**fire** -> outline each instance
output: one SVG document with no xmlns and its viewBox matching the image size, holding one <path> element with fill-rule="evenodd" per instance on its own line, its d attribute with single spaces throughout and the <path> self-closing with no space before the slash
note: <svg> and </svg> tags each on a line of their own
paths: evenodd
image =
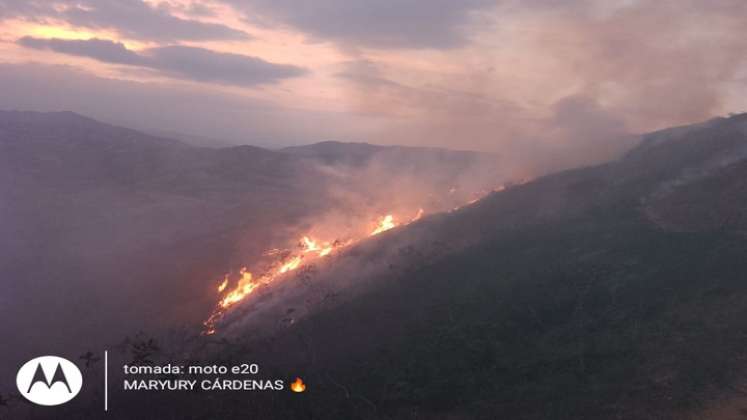
<svg viewBox="0 0 747 420">
<path fill-rule="evenodd" d="M 301 378 L 297 377 L 296 377 L 295 381 L 290 384 L 290 387 L 291 391 L 298 393 L 304 392 L 306 388 L 306 386 L 303 382 Z"/>
<path fill-rule="evenodd" d="M 301 240 L 303 245 L 305 248 L 305 252 L 315 251 L 319 249 L 319 247 L 315 241 L 311 239 L 307 236 L 304 236 Z"/>
<path fill-rule="evenodd" d="M 319 257 L 328 255 L 332 252 L 333 246 L 329 242 L 325 242 L 323 246 L 318 245 L 317 241 L 312 239 L 305 235 L 301 240 L 302 245 L 304 248 L 304 253 L 317 252 Z"/>
<path fill-rule="evenodd" d="M 281 266 L 279 270 L 278 269 L 278 274 L 283 274 L 289 271 L 295 270 L 301 264 L 303 257 L 301 256 L 296 256 Z"/>
<path fill-rule="evenodd" d="M 218 293 L 222 293 L 226 288 L 228 284 L 228 276 L 225 276 L 223 281 L 222 282 L 218 287 Z"/>
<path fill-rule="evenodd" d="M 376 227 L 367 235 L 360 230 L 358 235 L 350 234 L 344 239 L 334 239 L 327 241 L 317 239 L 310 234 L 306 234 L 299 239 L 296 247 L 287 249 L 275 248 L 270 249 L 261 255 L 266 259 L 270 259 L 269 268 L 255 276 L 243 266 L 238 274 L 239 278 L 232 290 L 228 288 L 230 282 L 228 274 L 218 287 L 218 293 L 222 295 L 212 314 L 204 323 L 205 328 L 204 333 L 209 335 L 215 333 L 216 325 L 230 308 L 244 300 L 262 285 L 269 284 L 297 269 L 320 258 L 329 256 L 368 237 L 376 235 L 399 226 L 403 226 L 419 220 L 425 215 L 425 211 L 420 207 L 413 217 L 400 223 L 396 223 L 394 214 L 389 213 L 378 218 Z M 483 191 L 465 205 L 472 204 L 487 195 L 490 191 Z M 305 388 L 302 382 L 297 377 L 297 382 L 301 388 Z M 452 188 L 448 193 L 453 194 L 457 188 Z M 500 191 L 504 187 L 499 187 L 496 191 Z M 458 210 L 461 206 L 452 210 Z"/>
<path fill-rule="evenodd" d="M 242 267 L 240 271 L 240 279 L 236 288 L 230 292 L 220 301 L 219 305 L 224 308 L 227 308 L 237 302 L 242 300 L 245 296 L 249 294 L 257 287 L 257 283 L 253 281 L 253 277 L 251 272 L 247 271 L 246 267 Z"/>
<path fill-rule="evenodd" d="M 387 214 L 379 219 L 378 225 L 370 234 L 371 237 L 385 231 L 389 230 L 397 226 L 395 222 L 394 223 L 394 218 L 391 214 Z"/>
<path fill-rule="evenodd" d="M 329 246 L 320 251 L 318 255 L 320 256 L 320 257 L 329 255 L 332 251 L 333 247 Z"/>
<path fill-rule="evenodd" d="M 323 241 L 314 238 L 310 235 L 303 235 L 298 242 L 298 247 L 286 250 L 275 248 L 262 253 L 263 257 L 275 258 L 275 262 L 270 265 L 270 269 L 256 277 L 243 266 L 239 273 L 239 279 L 234 288 L 226 292 L 229 282 L 229 276 L 225 277 L 224 281 L 218 286 L 218 293 L 226 293 L 219 301 L 213 313 L 204 323 L 205 328 L 204 333 L 209 335 L 214 333 L 216 324 L 231 307 L 242 301 L 255 291 L 260 285 L 272 283 L 278 278 L 301 267 L 304 263 L 311 262 L 318 258 L 326 257 L 341 249 L 360 241 L 364 237 L 352 238 L 345 240 Z M 378 226 L 368 236 L 372 236 L 397 226 L 391 213 L 379 218 Z M 411 222 L 423 216 L 424 212 L 421 208 Z"/>
</svg>

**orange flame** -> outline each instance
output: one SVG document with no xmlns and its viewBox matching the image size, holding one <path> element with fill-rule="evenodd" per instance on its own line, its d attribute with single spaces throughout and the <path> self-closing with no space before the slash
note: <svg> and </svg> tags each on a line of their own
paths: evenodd
<svg viewBox="0 0 747 420">
<path fill-rule="evenodd" d="M 223 281 L 218 287 L 218 293 L 222 293 L 226 288 L 228 284 L 228 276 L 226 276 Z"/>
<path fill-rule="evenodd" d="M 287 262 L 280 267 L 278 271 L 278 274 L 282 274 L 296 269 L 300 265 L 303 258 L 302 256 L 295 256 Z"/>
<path fill-rule="evenodd" d="M 275 259 L 268 270 L 256 278 L 243 266 L 239 273 L 239 279 L 234 288 L 225 292 L 229 284 L 228 275 L 218 287 L 218 292 L 224 295 L 219 301 L 210 317 L 203 323 L 205 327 L 204 334 L 210 335 L 216 332 L 216 325 L 230 308 L 245 299 L 257 289 L 261 284 L 269 284 L 306 263 L 333 254 L 339 250 L 363 240 L 365 236 L 355 236 L 342 240 L 337 240 L 322 242 L 309 235 L 305 235 L 300 238 L 296 249 L 284 249 L 274 248 L 262 253 L 263 257 L 270 257 Z M 400 225 L 406 225 L 421 219 L 426 212 L 420 207 L 414 217 L 399 224 L 395 222 L 394 214 L 385 214 L 378 219 L 377 225 L 367 236 L 373 236 L 394 228 Z M 483 191 L 465 205 L 471 204 L 487 195 L 490 191 Z M 449 194 L 455 193 L 458 189 L 450 188 Z M 505 188 L 501 186 L 492 191 L 499 191 Z M 452 211 L 457 210 L 463 206 L 457 206 Z M 297 382 L 301 381 L 297 377 Z M 302 381 L 299 386 L 303 386 Z"/>
<path fill-rule="evenodd" d="M 253 279 L 252 273 L 248 271 L 244 266 L 240 271 L 240 275 L 241 277 L 236 288 L 230 292 L 220 301 L 219 305 L 224 308 L 226 308 L 242 300 L 247 295 L 252 292 L 257 285 L 257 283 L 252 281 Z"/>
<path fill-rule="evenodd" d="M 291 391 L 298 393 L 304 392 L 306 388 L 306 386 L 303 382 L 301 378 L 297 377 L 296 377 L 295 381 L 290 384 L 290 387 Z"/>
<path fill-rule="evenodd" d="M 397 226 L 392 215 L 388 214 L 379 219 L 378 225 L 370 234 L 371 237 L 385 231 L 389 230 Z"/>
<path fill-rule="evenodd" d="M 315 251 L 319 249 L 319 247 L 316 242 L 307 236 L 305 236 L 301 238 L 302 246 L 305 248 L 303 252 L 310 252 Z"/>
<path fill-rule="evenodd" d="M 215 326 L 229 308 L 245 299 L 249 295 L 253 293 L 261 284 L 268 284 L 274 282 L 277 278 L 301 267 L 302 263 L 330 255 L 336 250 L 341 249 L 357 242 L 362 238 L 354 238 L 343 241 L 337 240 L 330 242 L 321 242 L 305 234 L 298 242 L 300 250 L 290 250 L 272 249 L 261 254 L 266 257 L 272 257 L 279 256 L 273 268 L 256 278 L 243 266 L 239 273 L 240 278 L 235 287 L 229 291 L 220 299 L 216 308 L 208 319 L 203 323 L 205 327 L 204 333 L 208 335 L 215 333 Z M 375 235 L 396 226 L 393 215 L 389 214 L 380 218 L 379 225 L 370 235 Z M 227 288 L 229 282 L 228 275 L 218 287 L 218 292 L 223 293 Z M 417 214 L 421 214 L 422 208 Z"/>
<path fill-rule="evenodd" d="M 303 253 L 317 252 L 319 257 L 329 255 L 333 249 L 333 247 L 329 242 L 325 242 L 323 246 L 319 246 L 317 242 L 305 235 L 301 240 L 302 246 L 304 249 Z"/>
</svg>

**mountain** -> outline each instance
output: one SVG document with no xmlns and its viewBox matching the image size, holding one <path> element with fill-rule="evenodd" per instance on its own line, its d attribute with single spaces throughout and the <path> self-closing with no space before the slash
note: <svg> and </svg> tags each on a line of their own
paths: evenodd
<svg viewBox="0 0 747 420">
<path fill-rule="evenodd" d="M 215 306 L 215 287 L 225 272 L 238 269 L 267 249 L 286 242 L 308 227 L 308 221 L 329 211 L 352 206 L 358 198 L 386 194 L 385 189 L 356 174 L 381 172 L 395 178 L 404 171 L 413 178 L 429 180 L 432 168 L 401 168 L 400 163 L 377 159 L 376 166 L 332 167 L 320 161 L 252 146 L 207 148 L 102 123 L 71 112 L 48 113 L 0 111 L 0 256 L 0 303 L 8 328 L 3 340 L 17 344 L 2 351 L 11 366 L 33 353 L 48 352 L 48 343 L 53 342 L 61 349 L 76 348 L 83 342 L 93 347 L 116 341 L 137 331 L 160 331 L 182 325 L 199 325 Z M 437 173 L 456 179 L 462 175 L 461 154 L 455 154 L 452 166 L 445 157 Z M 431 191 L 447 193 L 448 188 L 428 181 Z"/>
<path fill-rule="evenodd" d="M 16 115 L 0 129 L 3 177 L 3 181 L 2 229 L 25 246 L 19 251 L 13 241 L 4 242 L 3 278 L 17 279 L 0 298 L 41 309 L 31 322 L 69 334 L 94 312 L 100 330 L 111 328 L 106 314 L 119 311 L 144 317 L 164 317 L 168 310 L 158 304 L 165 298 L 195 310 L 195 301 L 210 302 L 222 270 L 250 259 L 273 243 L 272 237 L 302 234 L 309 219 L 365 202 L 410 205 L 440 191 L 429 214 L 405 226 L 391 229 L 303 267 L 252 295 L 224 316 L 215 335 L 154 334 L 155 338 L 132 337 L 110 351 L 112 367 L 138 359 L 143 363 L 261 364 L 258 379 L 304 377 L 306 393 L 273 392 L 117 393 L 110 418 L 220 418 L 483 419 L 654 419 L 737 418 L 744 413 L 739 390 L 744 380 L 747 321 L 746 235 L 747 114 L 646 134 L 639 145 L 620 159 L 605 164 L 560 172 L 513 185 L 460 208 L 446 206 L 453 184 L 495 169 L 493 164 L 459 170 L 464 153 L 443 164 L 408 165 L 406 160 L 381 158 L 416 150 L 330 143 L 276 151 L 253 148 L 202 149 L 147 136 L 139 140 L 79 141 L 133 132 L 56 114 L 49 118 L 78 121 L 73 136 L 67 123 L 26 123 Z M 25 291 L 44 287 L 63 297 L 56 313 L 73 306 L 74 328 L 53 321 L 54 313 Z M 67 405 L 67 418 L 99 418 L 90 408 L 102 397 L 92 391 Z M 105 243 L 129 233 L 138 246 Z M 119 306 L 91 308 L 99 300 L 108 305 L 115 295 L 126 299 Z M 11 330 L 9 342 L 21 341 L 27 329 Z M 109 334 L 111 338 L 129 330 L 119 326 Z M 6 317 L 16 329 L 23 320 Z M 99 289 L 73 288 L 77 282 Z M 92 160 L 76 160 L 80 152 Z"/>
<path fill-rule="evenodd" d="M 710 417 L 715 405 L 739 397 L 738 388 L 744 379 L 747 320 L 747 259 L 745 171 L 747 167 L 747 114 L 645 136 L 640 146 L 615 162 L 553 174 L 498 192 L 470 206 L 388 231 L 259 294 L 240 308 L 223 324 L 227 346 L 203 356 L 259 360 L 281 372 L 299 372 L 316 392 L 304 405 L 285 398 L 256 398 L 254 409 L 244 408 L 240 413 L 257 417 L 381 418 L 652 419 L 739 418 L 739 404 L 730 405 L 734 417 Z M 239 407 L 239 401 L 221 400 L 222 407 Z M 226 417 L 239 414 L 226 408 Z"/>
</svg>

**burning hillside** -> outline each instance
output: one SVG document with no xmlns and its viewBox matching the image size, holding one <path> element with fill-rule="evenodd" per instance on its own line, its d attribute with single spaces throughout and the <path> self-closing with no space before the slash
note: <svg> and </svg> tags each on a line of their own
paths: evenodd
<svg viewBox="0 0 747 420">
<path fill-rule="evenodd" d="M 367 235 L 360 235 L 348 234 L 343 239 L 337 238 L 317 238 L 310 235 L 305 235 L 299 239 L 294 247 L 286 249 L 273 249 L 266 251 L 263 255 L 269 258 L 268 269 L 258 275 L 254 274 L 245 267 L 240 269 L 235 279 L 228 273 L 216 288 L 221 297 L 214 311 L 204 324 L 206 334 L 213 334 L 216 330 L 216 324 L 230 308 L 244 300 L 260 286 L 273 283 L 285 274 L 295 270 L 318 259 L 330 256 L 342 249 L 367 238 L 397 227 L 409 224 L 421 218 L 424 214 L 424 210 L 420 207 L 411 218 L 399 218 L 392 214 L 387 214 L 378 218 L 375 223 L 370 223 Z M 233 283 L 233 288 L 227 288 Z"/>
<path fill-rule="evenodd" d="M 302 236 L 292 246 L 285 248 L 273 248 L 262 253 L 265 270 L 250 270 L 245 266 L 240 268 L 236 274 L 226 274 L 217 287 L 217 291 L 220 296 L 218 303 L 210 316 L 204 323 L 204 333 L 208 335 L 216 333 L 217 325 L 229 310 L 245 300 L 259 288 L 276 282 L 288 273 L 310 265 L 316 261 L 333 255 L 348 247 L 364 240 L 400 226 L 405 226 L 421 219 L 426 213 L 422 207 L 412 212 L 389 213 L 371 219 L 355 232 L 344 232 L 336 237 L 319 237 L 311 233 Z M 501 186 L 491 191 L 482 191 L 472 194 L 470 199 L 465 204 L 452 207 L 450 211 L 455 211 L 466 205 L 473 204 L 491 192 L 501 190 L 505 187 Z M 448 193 L 452 195 L 456 189 L 452 188 Z M 311 228 L 311 231 L 323 230 Z"/>
</svg>

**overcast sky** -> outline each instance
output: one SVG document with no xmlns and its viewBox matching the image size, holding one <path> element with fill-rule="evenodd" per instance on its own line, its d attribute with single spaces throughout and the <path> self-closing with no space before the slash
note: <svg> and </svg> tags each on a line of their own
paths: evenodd
<svg viewBox="0 0 747 420">
<path fill-rule="evenodd" d="M 499 152 L 518 160 L 542 153 L 550 159 L 571 154 L 582 161 L 603 157 L 616 150 L 623 135 L 702 120 L 718 115 L 747 110 L 747 2 L 740 0 L 374 0 L 164 0 L 0 0 L 0 107 L 5 109 L 72 110 L 106 121 L 154 130 L 171 131 L 274 147 L 325 140 L 438 146 Z"/>
</svg>

